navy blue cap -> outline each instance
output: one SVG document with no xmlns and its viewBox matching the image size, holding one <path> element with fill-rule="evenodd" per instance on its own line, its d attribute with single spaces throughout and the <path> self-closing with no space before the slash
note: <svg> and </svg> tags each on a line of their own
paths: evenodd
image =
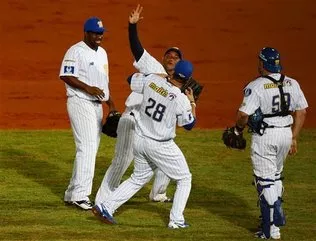
<svg viewBox="0 0 316 241">
<path fill-rule="evenodd" d="M 187 80 L 191 78 L 193 71 L 193 66 L 191 62 L 185 60 L 181 60 L 175 65 L 174 74 L 178 76 L 182 79 L 183 79 Z"/>
<path fill-rule="evenodd" d="M 178 54 L 180 59 L 182 59 L 182 54 L 181 50 L 177 47 L 171 47 L 167 49 L 164 55 L 164 56 L 170 52 L 172 52 L 172 51 L 177 53 Z"/>
<path fill-rule="evenodd" d="M 102 22 L 99 18 L 95 17 L 90 17 L 92 18 L 87 19 L 84 25 L 84 32 L 89 32 L 100 33 L 104 33 L 102 32 L 106 31 L 104 27 L 103 26 Z"/>
</svg>

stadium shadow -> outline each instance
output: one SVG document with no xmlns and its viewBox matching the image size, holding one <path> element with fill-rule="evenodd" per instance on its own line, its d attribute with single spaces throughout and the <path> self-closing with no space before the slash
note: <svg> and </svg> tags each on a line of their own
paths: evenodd
<svg viewBox="0 0 316 241">
<path fill-rule="evenodd" d="M 56 165 L 40 159 L 36 156 L 29 152 L 18 149 L 11 148 L 9 149 L 4 149 L 3 152 L 4 156 L 7 153 L 8 158 L 3 160 L 1 164 L 4 168 L 13 169 L 17 171 L 17 173 L 41 185 L 50 189 L 53 194 L 61 198 L 63 197 L 65 188 L 68 182 L 69 178 L 69 174 L 64 172 Z"/>
<path fill-rule="evenodd" d="M 191 192 L 191 197 L 194 197 L 194 200 L 190 200 L 189 204 L 200 207 L 209 211 L 209 212 L 226 220 L 233 224 L 248 230 L 251 232 L 256 231 L 257 225 L 258 216 L 253 215 L 253 208 L 249 207 L 246 201 L 242 199 L 239 195 L 220 189 L 214 188 L 204 188 L 197 186 L 193 186 Z"/>
<path fill-rule="evenodd" d="M 140 210 L 152 213 L 155 215 L 159 216 L 159 218 L 165 223 L 166 227 L 169 221 L 169 215 L 172 204 L 173 203 L 158 203 L 149 201 L 148 194 L 148 192 L 149 194 L 151 189 L 147 186 L 146 185 L 127 202 L 120 207 L 115 214 L 116 217 L 118 217 L 124 213 L 129 211 L 130 210 Z M 140 224 L 136 224 L 134 225 L 130 225 L 128 226 L 142 227 L 144 227 Z M 149 227 L 151 226 L 147 226 L 145 227 Z"/>
</svg>

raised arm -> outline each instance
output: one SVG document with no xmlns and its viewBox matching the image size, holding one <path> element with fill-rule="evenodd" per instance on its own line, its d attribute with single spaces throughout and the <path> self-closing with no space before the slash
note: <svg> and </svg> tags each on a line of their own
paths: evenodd
<svg viewBox="0 0 316 241">
<path fill-rule="evenodd" d="M 140 17 L 140 15 L 143 9 L 144 8 L 139 5 L 137 5 L 137 8 L 131 12 L 131 13 L 129 17 L 129 28 L 128 26 L 129 38 L 130 48 L 134 57 L 137 63 L 139 59 L 140 59 L 144 52 L 144 48 L 142 46 L 140 41 L 138 37 L 137 28 L 137 22 L 143 18 L 144 17 Z"/>
</svg>

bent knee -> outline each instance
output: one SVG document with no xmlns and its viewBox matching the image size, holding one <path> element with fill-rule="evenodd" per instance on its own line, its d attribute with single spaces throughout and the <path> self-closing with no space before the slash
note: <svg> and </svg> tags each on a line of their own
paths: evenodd
<svg viewBox="0 0 316 241">
<path fill-rule="evenodd" d="M 184 182 L 190 183 L 189 182 L 191 183 L 192 179 L 192 175 L 189 171 L 188 173 L 184 174 L 181 179 L 178 180 Z"/>
</svg>

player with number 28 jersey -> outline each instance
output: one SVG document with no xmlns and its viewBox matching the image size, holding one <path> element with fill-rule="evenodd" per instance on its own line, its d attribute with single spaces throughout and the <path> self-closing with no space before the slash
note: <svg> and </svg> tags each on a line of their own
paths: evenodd
<svg viewBox="0 0 316 241">
<path fill-rule="evenodd" d="M 188 99 L 180 90 L 180 89 L 167 82 L 165 78 L 162 78 L 156 75 L 150 75 L 145 78 L 143 74 L 138 73 L 133 76 L 131 84 L 131 89 L 136 92 L 143 93 L 144 100 L 141 105 L 140 109 L 140 113 L 136 122 L 136 133 L 139 135 L 144 136 L 157 141 L 164 141 L 172 139 L 175 137 L 175 128 L 177 122 L 179 126 L 181 126 L 188 124 L 194 120 L 193 116 L 192 116 L 190 103 Z"/>
<path fill-rule="evenodd" d="M 180 89 L 184 83 L 190 79 L 192 75 L 193 67 L 190 62 L 181 60 L 176 64 L 174 74 L 170 77 L 152 74 L 148 75 L 137 73 L 131 76 L 128 80 L 131 86 L 131 90 L 135 92 L 143 95 L 143 100 L 140 106 L 139 114 L 136 118 L 136 132 L 134 138 L 134 171 L 130 178 L 124 182 L 103 202 L 94 206 L 92 212 L 103 221 L 109 223 L 115 223 L 112 216 L 116 209 L 127 201 L 147 183 L 151 180 L 155 170 L 158 168 L 167 176 L 177 182 L 176 190 L 172 207 L 170 214 L 169 228 L 187 228 L 183 214 L 191 189 L 191 174 L 185 158 L 182 152 L 173 140 L 175 136 L 175 129 L 177 124 L 188 130 L 192 129 L 195 123 L 195 106 L 193 92 L 191 88 L 182 93 Z"/>
</svg>

